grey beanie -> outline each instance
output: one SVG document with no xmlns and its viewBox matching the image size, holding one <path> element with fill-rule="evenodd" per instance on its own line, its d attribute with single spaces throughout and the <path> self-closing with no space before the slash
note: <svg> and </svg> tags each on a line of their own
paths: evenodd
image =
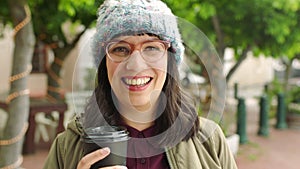
<svg viewBox="0 0 300 169">
<path fill-rule="evenodd" d="M 109 41 L 118 36 L 125 35 L 132 35 L 140 33 L 146 33 L 153 34 L 157 36 L 162 40 L 169 41 L 171 44 L 171 48 L 173 49 L 177 64 L 179 64 L 183 58 L 184 48 L 182 43 L 181 36 L 178 29 L 177 21 L 176 17 L 167 6 L 166 4 L 159 0 L 106 0 L 99 8 L 98 12 L 98 16 L 96 28 L 96 32 L 93 36 L 92 46 L 91 46 L 93 54 L 96 68 L 98 67 L 102 58 L 105 54 L 105 52 L 102 48 L 102 43 Z"/>
</svg>

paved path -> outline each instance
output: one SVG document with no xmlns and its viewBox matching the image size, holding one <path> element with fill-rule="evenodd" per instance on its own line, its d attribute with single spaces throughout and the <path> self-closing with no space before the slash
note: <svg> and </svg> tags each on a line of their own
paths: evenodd
<svg viewBox="0 0 300 169">
<path fill-rule="evenodd" d="M 239 169 L 300 169 L 300 130 L 290 129 L 278 130 L 273 127 L 276 122 L 275 119 L 270 121 L 270 132 L 269 137 L 263 137 L 257 135 L 258 128 L 259 114 L 259 109 L 255 100 L 249 100 L 247 103 L 247 134 L 249 143 L 244 145 L 240 145 L 239 152 L 236 159 Z"/>
<path fill-rule="evenodd" d="M 256 135 L 256 133 L 248 133 L 249 143 L 241 146 L 239 152 L 237 156 L 237 162 L 239 169 L 300 169 L 300 131 L 292 130 L 289 129 L 280 131 L 272 128 L 270 131 L 270 136 L 266 138 Z"/>
<path fill-rule="evenodd" d="M 46 149 L 37 149 L 36 153 L 29 155 L 25 155 L 24 158 L 23 162 L 21 167 L 25 169 L 42 169 L 45 162 L 46 158 L 48 154 L 48 150 Z"/>
</svg>

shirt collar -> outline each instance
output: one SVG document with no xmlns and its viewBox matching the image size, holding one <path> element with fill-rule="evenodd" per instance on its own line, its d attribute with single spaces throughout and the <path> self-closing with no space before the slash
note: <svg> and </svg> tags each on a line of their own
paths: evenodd
<svg viewBox="0 0 300 169">
<path fill-rule="evenodd" d="M 119 124 L 127 128 L 128 133 L 129 131 L 129 136 L 135 138 L 143 137 L 145 138 L 155 136 L 156 132 L 156 126 L 155 124 L 141 131 L 140 131 L 137 129 L 133 127 L 126 124 L 123 121 Z"/>
</svg>

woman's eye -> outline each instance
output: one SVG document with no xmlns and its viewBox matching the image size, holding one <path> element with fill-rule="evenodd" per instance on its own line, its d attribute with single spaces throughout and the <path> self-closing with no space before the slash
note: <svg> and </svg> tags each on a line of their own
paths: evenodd
<svg viewBox="0 0 300 169">
<path fill-rule="evenodd" d="M 158 51 L 161 49 L 159 47 L 153 46 L 148 46 L 143 50 L 148 51 Z"/>
<path fill-rule="evenodd" d="M 112 53 L 116 55 L 126 56 L 127 55 L 131 52 L 130 51 L 128 48 L 124 47 L 116 47 L 112 49 L 111 52 Z"/>
</svg>

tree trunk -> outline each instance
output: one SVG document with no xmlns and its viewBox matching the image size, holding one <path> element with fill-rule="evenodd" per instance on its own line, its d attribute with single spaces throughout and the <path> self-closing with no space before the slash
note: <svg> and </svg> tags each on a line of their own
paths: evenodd
<svg viewBox="0 0 300 169">
<path fill-rule="evenodd" d="M 31 22 L 30 22 L 20 29 L 17 33 L 15 37 L 15 45 L 13 57 L 12 76 L 26 71 L 31 63 L 34 47 L 35 40 L 34 36 L 33 29 Z M 12 99 L 8 107 L 8 119 L 3 132 L 3 136 L 0 140 L 9 140 L 18 136 L 23 128 L 27 122 L 29 114 L 29 98 L 28 94 L 25 94 L 15 98 L 16 99 Z M 0 168 L 14 164 L 18 161 L 21 155 L 22 150 L 23 140 L 21 139 L 14 143 L 9 145 L 1 145 L 0 150 Z M 24 6 L 28 3 L 24 0 L 8 0 L 9 8 L 14 25 L 17 25 L 25 19 L 26 15 L 24 8 Z M 18 80 L 11 82 L 10 93 L 19 92 L 27 89 L 27 76 Z M 20 166 L 15 166 L 12 168 L 17 168 Z"/>
<path fill-rule="evenodd" d="M 224 34 L 221 28 L 220 22 L 218 16 L 216 15 L 215 14 L 212 18 L 212 20 L 213 26 L 217 36 L 217 49 L 219 56 L 220 57 L 222 62 L 224 63 L 224 55 L 226 47 L 224 40 Z M 226 75 L 226 80 L 228 83 L 230 79 L 241 63 L 247 58 L 247 54 L 250 50 L 250 46 L 248 46 L 243 52 L 237 62 L 230 70 L 227 76 Z"/>
<path fill-rule="evenodd" d="M 202 53 L 201 57 L 202 57 L 204 62 L 203 62 L 208 73 L 211 91 L 211 96 L 209 111 L 207 117 L 217 122 L 217 123 L 221 121 L 222 115 L 223 109 L 224 111 L 226 92 L 225 94 L 226 88 L 226 81 L 225 77 L 223 73 L 223 65 L 218 56 L 217 53 L 212 50 L 208 48 L 210 44 L 206 44 L 209 45 L 206 47 L 207 51 Z"/>
<path fill-rule="evenodd" d="M 51 65 L 49 68 L 48 73 L 48 87 L 47 94 L 49 100 L 53 102 L 63 99 L 61 97 L 61 82 L 62 84 L 60 72 L 64 61 L 68 55 L 74 48 L 79 40 L 80 40 L 81 36 L 85 33 L 86 29 L 85 29 L 80 33 L 79 33 L 75 39 L 71 44 L 67 44 L 64 48 L 59 48 L 53 49 L 55 60 Z"/>
<path fill-rule="evenodd" d="M 226 77 L 226 81 L 229 82 L 230 79 L 234 73 L 241 64 L 247 57 L 247 53 L 250 51 L 251 47 L 249 45 L 245 50 L 244 49 L 241 55 L 241 56 L 236 63 L 230 70 Z"/>
<path fill-rule="evenodd" d="M 217 15 L 214 15 L 212 18 L 212 20 L 213 26 L 217 36 L 217 50 L 222 62 L 224 61 L 224 55 L 226 46 L 224 42 L 224 34 L 221 28 L 219 19 Z"/>
<path fill-rule="evenodd" d="M 291 73 L 292 65 L 294 59 L 296 59 L 296 57 L 293 57 L 292 59 L 287 62 L 285 62 L 286 69 L 285 71 L 284 78 L 283 87 L 283 91 L 285 94 L 288 90 L 288 86 Z"/>
<path fill-rule="evenodd" d="M 54 52 L 55 56 L 55 60 L 51 65 L 48 70 L 48 94 L 48 98 L 53 101 L 61 100 L 61 93 L 60 89 L 62 81 L 61 82 L 61 77 L 60 73 L 62 66 L 62 64 L 67 55 L 68 51 L 66 54 L 57 54 L 60 52 Z"/>
</svg>

